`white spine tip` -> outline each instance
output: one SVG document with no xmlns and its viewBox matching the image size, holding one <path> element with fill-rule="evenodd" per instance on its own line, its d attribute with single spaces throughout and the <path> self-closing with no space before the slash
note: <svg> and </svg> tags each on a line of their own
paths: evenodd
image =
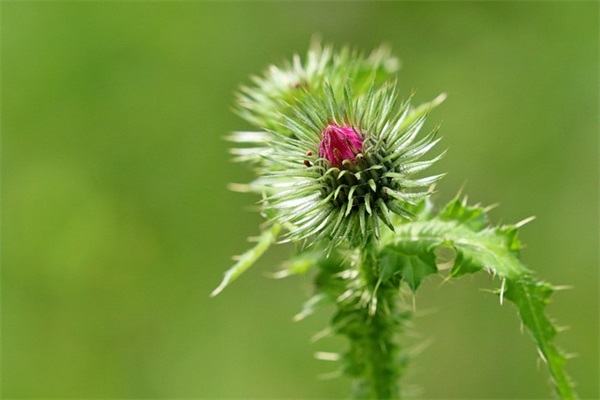
<svg viewBox="0 0 600 400">
<path fill-rule="evenodd" d="M 326 352 L 315 352 L 314 355 L 315 359 L 325 361 L 339 361 L 341 357 L 338 353 Z"/>
<path fill-rule="evenodd" d="M 515 224 L 515 227 L 520 228 L 525 225 L 531 222 L 537 218 L 535 216 L 531 216 Z"/>
</svg>

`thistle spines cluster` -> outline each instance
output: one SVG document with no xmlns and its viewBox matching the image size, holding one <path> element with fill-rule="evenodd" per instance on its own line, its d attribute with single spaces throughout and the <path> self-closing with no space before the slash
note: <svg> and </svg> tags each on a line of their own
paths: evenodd
<svg viewBox="0 0 600 400">
<path fill-rule="evenodd" d="M 350 85 L 345 85 L 343 99 L 338 99 L 331 84 L 326 83 L 320 96 L 305 93 L 302 102 L 297 102 L 291 116 L 282 115 L 280 130 L 272 130 L 254 137 L 265 140 L 264 146 L 254 149 L 257 159 L 260 191 L 266 194 L 263 206 L 271 211 L 277 223 L 287 227 L 286 239 L 290 241 L 327 242 L 331 247 L 347 242 L 352 246 L 359 246 L 372 236 L 379 237 L 382 224 L 394 230 L 393 213 L 405 219 L 412 218 L 410 207 L 431 192 L 426 189 L 444 175 L 437 175 L 413 180 L 412 175 L 424 170 L 440 159 L 443 154 L 426 161 L 420 160 L 439 140 L 436 129 L 418 141 L 417 137 L 425 120 L 426 109 L 416 116 L 408 101 L 398 107 L 394 83 L 390 83 L 378 88 L 372 85 L 369 91 L 361 96 L 355 95 Z M 253 136 L 245 132 L 234 137 L 235 141 Z M 249 154 L 248 149 L 236 151 L 238 155 Z"/>
<path fill-rule="evenodd" d="M 298 54 L 293 56 L 291 61 L 284 61 L 282 65 L 270 65 L 261 76 L 255 76 L 251 78 L 253 85 L 243 85 L 237 95 L 236 113 L 253 125 L 265 129 L 280 130 L 283 117 L 292 113 L 297 104 L 308 93 L 316 93 L 323 90 L 324 83 L 328 81 L 336 94 L 341 96 L 343 88 L 349 81 L 358 93 L 364 93 L 373 82 L 380 83 L 393 78 L 400 68 L 400 61 L 392 55 L 390 47 L 383 45 L 375 49 L 368 55 L 347 46 L 337 51 L 331 45 L 323 45 L 319 38 L 315 37 L 312 41 L 304 61 Z"/>
</svg>

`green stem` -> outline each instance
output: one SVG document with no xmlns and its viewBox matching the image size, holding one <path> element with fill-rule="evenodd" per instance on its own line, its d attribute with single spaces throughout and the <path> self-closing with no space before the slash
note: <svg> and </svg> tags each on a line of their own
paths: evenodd
<svg viewBox="0 0 600 400">
<path fill-rule="evenodd" d="M 359 275 L 356 279 L 360 281 L 362 295 L 360 301 L 352 305 L 354 310 L 339 310 L 342 315 L 351 316 L 342 333 L 350 340 L 350 347 L 346 355 L 346 373 L 354 378 L 353 397 L 357 399 L 400 399 L 400 391 L 399 380 L 402 368 L 399 362 L 399 347 L 395 339 L 397 334 L 401 327 L 402 320 L 407 318 L 407 314 L 400 313 L 398 306 L 399 288 L 380 280 L 375 257 L 375 244 L 370 241 L 362 249 L 361 263 L 359 267 Z"/>
<path fill-rule="evenodd" d="M 399 399 L 399 385 L 400 369 L 396 361 L 399 346 L 394 342 L 390 328 L 385 319 L 376 314 L 374 317 L 364 316 L 366 325 L 357 336 L 350 337 L 351 345 L 348 355 L 353 359 L 357 374 L 353 390 L 353 397 L 357 399 Z"/>
</svg>

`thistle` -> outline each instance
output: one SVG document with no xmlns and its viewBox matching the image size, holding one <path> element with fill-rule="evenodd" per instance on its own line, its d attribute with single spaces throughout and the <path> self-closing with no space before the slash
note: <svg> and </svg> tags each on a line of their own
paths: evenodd
<svg viewBox="0 0 600 400">
<path fill-rule="evenodd" d="M 409 209 L 421 198 L 429 194 L 427 190 L 416 191 L 438 180 L 441 175 L 411 180 L 411 175 L 428 167 L 441 157 L 419 162 L 422 156 L 437 143 L 434 131 L 420 140 L 415 140 L 424 122 L 424 116 L 407 120 L 410 109 L 408 101 L 397 109 L 395 91 L 391 85 L 369 91 L 360 102 L 353 101 L 352 88 L 346 87 L 344 99 L 338 101 L 330 85 L 325 85 L 325 93 L 320 99 L 308 94 L 298 105 L 293 116 L 286 116 L 282 123 L 284 134 L 275 131 L 268 133 L 267 147 L 257 150 L 264 158 L 259 169 L 259 179 L 253 185 L 265 194 L 263 204 L 265 211 L 277 223 L 288 228 L 286 238 L 292 241 L 307 239 L 309 243 L 325 243 L 331 247 L 347 241 L 353 246 L 364 242 L 371 236 L 380 237 L 380 221 L 393 231 L 392 212 L 408 220 L 413 216 Z M 240 133 L 233 139 L 241 142 L 248 133 Z"/>
<path fill-rule="evenodd" d="M 507 226 L 490 227 L 485 207 L 468 205 L 458 197 L 437 212 L 429 199 L 433 186 L 444 174 L 421 175 L 445 154 L 428 155 L 439 141 L 436 128 L 421 135 L 427 114 L 444 100 L 444 95 L 417 107 L 411 105 L 411 97 L 402 101 L 396 92 L 395 75 L 399 63 L 384 46 L 367 56 L 346 48 L 337 52 L 314 41 L 304 62 L 296 55 L 293 62 L 267 69 L 263 77 L 253 77 L 254 86 L 243 86 L 238 96 L 238 114 L 256 127 L 257 131 L 236 132 L 228 138 L 240 146 L 231 150 L 237 161 L 246 162 L 254 168 L 257 177 L 252 183 L 232 185 L 233 189 L 259 194 L 261 212 L 267 221 L 255 247 L 240 256 L 213 294 L 217 294 L 245 271 L 276 241 L 296 243 L 297 252 L 287 263 L 281 275 L 294 275 L 316 269 L 315 292 L 296 319 L 310 315 L 316 307 L 326 303 L 334 304 L 336 309 L 326 333 L 347 337 L 349 345 L 345 353 L 324 358 L 341 360 L 341 372 L 354 379 L 353 396 L 357 398 L 399 398 L 402 394 L 400 380 L 411 353 L 400 347 L 398 339 L 412 315 L 412 308 L 406 306 L 406 291 L 416 291 L 425 277 L 438 272 L 442 264 L 451 265 L 450 279 L 481 271 L 489 272 L 500 280 L 498 292 L 501 304 L 506 298 L 516 305 L 523 324 L 529 329 L 550 372 L 556 392 L 563 398 L 575 398 L 572 386 L 564 370 L 564 356 L 552 343 L 557 330 L 544 313 L 544 307 L 554 288 L 548 284 L 537 281 L 518 259 L 519 243 L 516 230 L 529 221 Z"/>
<path fill-rule="evenodd" d="M 354 130 L 351 126 L 339 126 L 334 123 L 330 123 L 322 132 L 322 137 L 319 146 L 319 157 L 325 159 L 333 167 L 340 168 L 343 163 L 345 167 L 351 165 L 356 161 L 356 156 L 362 153 L 363 137 Z M 310 163 L 304 163 L 310 168 Z"/>
</svg>

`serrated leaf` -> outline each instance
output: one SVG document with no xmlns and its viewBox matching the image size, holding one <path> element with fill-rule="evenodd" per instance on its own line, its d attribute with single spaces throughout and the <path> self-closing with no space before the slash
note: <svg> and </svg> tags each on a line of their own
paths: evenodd
<svg viewBox="0 0 600 400">
<path fill-rule="evenodd" d="M 419 220 L 398 225 L 395 236 L 386 236 L 390 242 L 380 253 L 382 268 L 390 268 L 391 263 L 405 263 L 407 267 L 395 266 L 398 271 L 408 267 L 409 272 L 414 270 L 421 273 L 420 278 L 428 271 L 426 267 L 415 262 L 430 262 L 429 271 L 435 266 L 435 257 L 433 261 L 428 255 L 435 254 L 437 249 L 452 247 L 456 253 L 451 274 L 453 278 L 483 270 L 501 278 L 504 283 L 499 295 L 509 300 L 517 306 L 523 324 L 530 331 L 549 370 L 556 391 L 562 399 L 575 399 L 574 389 L 564 369 L 565 358 L 553 343 L 557 330 L 545 313 L 545 307 L 553 290 L 550 285 L 535 280 L 529 269 L 524 266 L 517 256 L 521 245 L 517 237 L 517 225 L 494 227 L 489 226 L 486 209 L 479 206 L 467 206 L 466 202 L 457 198 L 452 201 L 437 215 L 422 214 Z M 418 286 L 419 281 L 412 280 L 412 284 Z"/>
<path fill-rule="evenodd" d="M 456 252 L 454 263 L 451 270 L 451 275 L 456 278 L 464 275 L 478 272 L 483 269 L 483 265 L 474 260 L 469 255 L 465 256 L 465 252 L 458 250 L 452 243 L 452 245 Z"/>
<path fill-rule="evenodd" d="M 225 276 L 219 286 L 211 293 L 211 297 L 218 295 L 221 291 L 237 278 L 256 262 L 259 257 L 274 243 L 281 228 L 281 225 L 274 224 L 270 229 L 266 230 L 258 237 L 257 244 L 251 249 L 239 256 L 238 260 L 235 265 L 225 272 Z"/>
<path fill-rule="evenodd" d="M 544 282 L 536 281 L 529 275 L 517 280 L 507 280 L 505 287 L 504 297 L 512 302 L 517 306 L 521 320 L 531 333 L 538 347 L 541 357 L 550 370 L 555 390 L 561 399 L 574 399 L 575 395 L 571 381 L 564 370 L 565 357 L 559 349 L 554 345 L 554 339 L 557 333 L 557 329 L 552 322 L 545 314 L 544 310 L 554 290 L 552 286 Z"/>
<path fill-rule="evenodd" d="M 380 277 L 385 280 L 397 274 L 406 282 L 413 291 L 417 289 L 425 277 L 437 271 L 435 254 L 431 251 L 423 251 L 418 243 L 406 241 L 407 242 L 400 242 L 395 245 L 386 247 L 379 253 Z"/>
<path fill-rule="evenodd" d="M 440 213 L 439 218 L 445 221 L 452 221 L 462 225 L 464 225 L 474 231 L 479 231 L 489 225 L 488 218 L 484 208 L 479 206 L 467 206 L 462 198 L 457 197 L 451 201 L 450 201 Z"/>
</svg>

